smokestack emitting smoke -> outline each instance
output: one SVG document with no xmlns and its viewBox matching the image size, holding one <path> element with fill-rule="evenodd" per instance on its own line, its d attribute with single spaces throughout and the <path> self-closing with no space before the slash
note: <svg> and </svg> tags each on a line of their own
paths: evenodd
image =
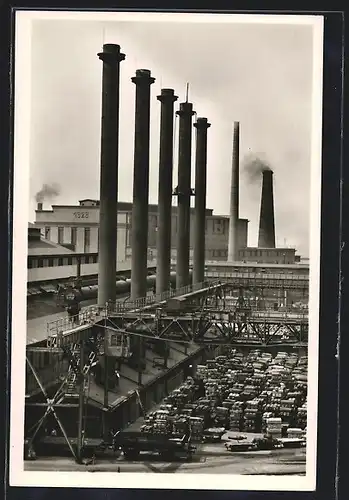
<svg viewBox="0 0 349 500">
<path fill-rule="evenodd" d="M 233 147 L 232 166 L 231 183 L 230 206 L 229 234 L 228 251 L 228 261 L 233 262 L 238 260 L 238 231 L 239 209 L 239 132 L 240 134 L 239 126 L 239 122 L 234 122 L 233 139 Z"/>
<path fill-rule="evenodd" d="M 272 171 L 267 161 L 262 159 L 260 155 L 249 154 L 244 157 L 243 164 L 243 171 L 245 174 L 247 179 L 250 183 L 254 183 L 258 181 L 264 171 Z"/>
<path fill-rule="evenodd" d="M 59 185 L 55 183 L 51 183 L 53 184 L 43 184 L 41 190 L 36 193 L 35 198 L 36 202 L 42 204 L 45 200 L 54 198 L 60 194 L 61 189 Z"/>
<path fill-rule="evenodd" d="M 263 176 L 261 200 L 258 247 L 263 248 L 275 248 L 275 233 L 274 210 L 273 187 L 273 171 L 269 168 L 262 171 Z"/>
</svg>

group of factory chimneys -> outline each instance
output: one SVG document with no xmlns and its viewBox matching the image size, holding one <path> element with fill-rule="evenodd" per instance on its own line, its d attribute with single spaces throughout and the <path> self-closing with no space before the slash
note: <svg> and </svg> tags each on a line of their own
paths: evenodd
<svg viewBox="0 0 349 500">
<path fill-rule="evenodd" d="M 190 200 L 193 193 L 191 186 L 191 161 L 193 117 L 194 113 L 192 104 L 188 102 L 180 103 L 180 109 L 176 113 L 179 118 L 178 187 L 172 193 L 173 161 L 174 103 L 178 98 L 172 89 L 162 89 L 161 95 L 157 97 L 161 105 L 158 212 L 157 245 L 157 270 L 156 291 L 160 293 L 168 290 L 170 285 L 172 196 L 176 195 L 178 199 L 177 250 L 177 288 L 189 285 L 190 227 Z M 99 252 L 98 300 L 99 306 L 115 300 L 116 292 L 115 286 L 117 233 L 119 114 L 120 62 L 126 58 L 120 51 L 120 46 L 112 44 L 104 44 L 102 53 L 97 54 L 103 63 L 101 149 Z M 131 243 L 132 249 L 131 288 L 131 299 L 137 299 L 146 296 L 148 227 L 150 122 L 150 89 L 155 80 L 149 70 L 139 69 L 131 80 L 136 85 L 133 194 Z M 207 130 L 210 126 L 206 118 L 197 118 L 195 125 L 196 131 L 196 156 L 194 253 L 193 272 L 194 283 L 204 280 L 205 249 L 206 175 L 207 151 Z"/>
<path fill-rule="evenodd" d="M 169 290 L 171 265 L 171 232 L 172 196 L 176 195 L 178 200 L 177 215 L 177 288 L 189 285 L 190 235 L 190 198 L 195 194 L 194 254 L 193 263 L 193 283 L 204 281 L 205 257 L 205 229 L 207 162 L 207 130 L 210 126 L 206 118 L 198 118 L 194 124 L 196 131 L 195 192 L 191 188 L 192 131 L 194 110 L 190 102 L 183 102 L 176 113 L 179 118 L 178 168 L 178 187 L 172 192 L 173 163 L 174 103 L 178 98 L 172 89 L 162 89 L 158 99 L 161 105 L 158 208 L 156 292 L 161 293 Z M 120 45 L 104 44 L 102 52 L 97 55 L 103 61 L 102 92 L 101 162 L 100 183 L 100 206 L 98 304 L 102 306 L 116 298 L 116 265 L 119 143 L 120 63 L 126 56 L 120 52 Z M 149 166 L 150 134 L 150 89 L 155 80 L 149 70 L 139 69 L 131 80 L 136 85 L 135 100 L 135 128 L 132 227 L 131 299 L 137 299 L 146 296 L 148 240 Z M 234 122 L 233 157 L 231 193 L 228 261 L 238 261 L 239 183 L 239 124 Z M 270 243 L 268 224 L 262 224 L 262 211 L 268 220 L 273 219 L 273 201 L 271 195 L 271 202 L 261 202 L 260 243 Z M 272 178 L 270 174 L 267 179 L 263 176 L 263 194 L 272 188 Z"/>
</svg>

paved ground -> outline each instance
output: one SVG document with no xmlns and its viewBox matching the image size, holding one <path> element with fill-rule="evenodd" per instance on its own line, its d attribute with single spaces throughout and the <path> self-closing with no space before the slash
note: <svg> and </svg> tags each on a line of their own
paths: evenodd
<svg viewBox="0 0 349 500">
<path fill-rule="evenodd" d="M 144 456 L 143 460 L 135 461 L 125 461 L 122 456 L 112 459 L 99 460 L 93 465 L 84 466 L 78 465 L 68 458 L 49 458 L 25 463 L 24 469 L 28 471 L 60 471 L 119 472 L 187 473 L 254 475 L 305 475 L 305 449 L 232 453 L 226 451 L 223 444 L 200 446 L 197 453 L 192 462 L 165 462 Z"/>
</svg>

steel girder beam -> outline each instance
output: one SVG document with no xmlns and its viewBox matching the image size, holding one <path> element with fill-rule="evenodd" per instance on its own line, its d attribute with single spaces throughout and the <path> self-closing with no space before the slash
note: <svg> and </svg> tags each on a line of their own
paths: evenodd
<svg viewBox="0 0 349 500">
<path fill-rule="evenodd" d="M 143 336 L 165 340 L 184 341 L 194 342 L 200 344 L 209 343 L 216 340 L 230 342 L 235 339 L 247 339 L 256 337 L 264 344 L 272 344 L 277 337 L 285 337 L 285 333 L 280 336 L 280 330 L 287 331 L 287 337 L 293 337 L 295 342 L 299 342 L 299 328 L 304 332 L 307 325 L 307 318 L 301 316 L 292 318 L 287 317 L 267 316 L 254 318 L 246 314 L 232 314 L 226 313 L 194 315 L 176 316 L 168 316 L 157 313 L 157 315 L 140 316 L 131 314 L 115 316 L 109 318 L 107 327 L 111 328 L 120 333 Z"/>
<path fill-rule="evenodd" d="M 86 394 L 88 383 L 88 374 L 99 353 L 99 340 L 97 336 L 94 339 L 81 340 L 81 346 L 75 343 L 70 345 L 63 344 L 60 349 L 52 348 L 53 352 L 63 352 L 63 356 L 67 357 L 69 361 L 69 366 L 67 374 L 56 392 L 53 398 L 49 398 L 37 371 L 26 355 L 26 361 L 41 390 L 47 402 L 42 403 L 36 403 L 26 402 L 26 407 L 42 407 L 46 408 L 45 413 L 28 432 L 34 431 L 29 440 L 29 445 L 32 446 L 34 440 L 47 417 L 52 413 L 60 428 L 66 442 L 75 460 L 80 463 L 82 458 L 81 454 L 83 437 L 79 428 L 78 444 L 76 452 L 67 435 L 63 425 L 56 412 L 56 408 L 76 408 L 80 410 L 80 414 L 82 414 L 82 405 L 87 403 L 83 400 Z M 67 394 L 66 387 L 72 373 L 74 376 L 74 380 L 79 389 L 80 399 L 79 404 L 69 403 L 64 403 Z M 39 348 L 39 352 L 47 352 L 51 348 Z M 86 363 L 85 358 L 86 348 L 88 353 Z M 30 350 L 35 352 L 36 348 L 30 348 Z M 81 422 L 80 427 L 82 428 Z"/>
<path fill-rule="evenodd" d="M 26 361 L 36 380 L 40 389 L 46 400 L 45 407 L 46 405 L 46 410 L 44 414 L 28 432 L 35 430 L 29 439 L 29 446 L 32 447 L 35 438 L 37 434 L 42 426 L 48 415 L 52 413 L 59 426 L 67 444 L 75 460 L 77 460 L 77 456 L 75 451 L 72 446 L 62 423 L 57 414 L 56 409 L 59 405 L 61 400 L 64 395 L 63 389 L 66 383 L 66 380 L 64 380 L 56 392 L 53 398 L 49 398 L 49 397 L 35 369 L 28 358 L 27 356 Z"/>
<path fill-rule="evenodd" d="M 259 276 L 251 275 L 253 276 L 241 276 L 237 277 L 231 276 L 232 277 L 226 276 L 222 277 L 222 281 L 226 285 L 231 285 L 237 288 L 264 288 L 275 289 L 279 288 L 291 290 L 291 289 L 303 291 L 309 289 L 309 279 L 305 278 L 300 279 L 288 278 L 286 276 L 282 278 Z M 213 279 L 217 280 L 217 276 Z"/>
</svg>

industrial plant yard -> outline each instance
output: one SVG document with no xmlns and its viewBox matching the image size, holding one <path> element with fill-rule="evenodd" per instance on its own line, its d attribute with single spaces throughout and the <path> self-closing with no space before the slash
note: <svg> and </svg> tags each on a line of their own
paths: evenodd
<svg viewBox="0 0 349 500">
<path fill-rule="evenodd" d="M 276 248 L 273 173 L 269 167 L 258 166 L 258 174 L 262 184 L 257 248 L 247 247 L 247 225 L 239 219 L 239 168 L 240 122 L 232 122 L 232 151 L 230 212 L 222 227 L 229 227 L 222 260 L 208 260 L 205 253 L 205 232 L 206 216 L 215 221 L 213 214 L 206 215 L 207 134 L 211 124 L 203 117 L 193 118 L 195 111 L 188 98 L 178 106 L 178 186 L 173 190 L 174 105 L 177 99 L 173 89 L 163 89 L 157 98 L 161 108 L 158 206 L 156 229 L 152 229 L 157 253 L 150 266 L 148 255 L 150 89 L 155 80 L 149 70 L 138 69 L 132 79 L 136 94 L 133 201 L 124 218 L 132 252 L 129 263 L 123 262 L 122 274 L 118 275 L 116 249 L 120 235 L 117 225 L 118 195 L 119 71 L 125 56 L 118 45 L 106 44 L 98 55 L 103 67 L 102 89 L 101 166 L 100 200 L 82 200 L 78 208 L 64 207 L 83 220 L 72 222 L 72 234 L 98 214 L 98 254 L 58 253 L 58 242 L 48 257 L 39 254 L 39 249 L 50 244 L 32 228 L 30 271 L 34 279 L 28 285 L 28 323 L 27 327 L 24 467 L 25 471 L 53 471 L 187 473 L 258 475 L 304 475 L 306 467 L 307 431 L 309 266 L 296 261 L 296 249 Z M 37 212 L 40 228 L 50 233 L 48 218 L 54 219 L 55 211 L 44 211 L 40 202 Z M 195 188 L 191 188 L 192 134 L 196 133 Z M 176 217 L 176 254 L 174 264 L 171 255 L 171 218 Z M 39 257 L 47 262 L 50 278 L 45 279 Z M 176 211 L 172 213 L 172 197 L 177 197 Z M 195 197 L 195 208 L 191 210 L 190 197 Z M 83 229 L 90 239 L 90 228 Z"/>
<path fill-rule="evenodd" d="M 304 475 L 306 459 L 304 449 L 294 450 L 280 450 L 276 452 L 268 451 L 237 453 L 228 453 L 222 445 L 204 445 L 199 448 L 196 458 L 189 462 L 165 462 L 160 459 L 145 457 L 138 461 L 126 461 L 123 457 L 112 459 L 103 458 L 95 464 L 85 465 L 79 465 L 68 459 L 53 457 L 25 463 L 25 470 L 32 471 L 72 471 L 105 472 L 133 472 L 174 473 L 193 473 L 218 474 L 223 473 L 241 475 L 239 474 L 256 475 Z"/>
</svg>

